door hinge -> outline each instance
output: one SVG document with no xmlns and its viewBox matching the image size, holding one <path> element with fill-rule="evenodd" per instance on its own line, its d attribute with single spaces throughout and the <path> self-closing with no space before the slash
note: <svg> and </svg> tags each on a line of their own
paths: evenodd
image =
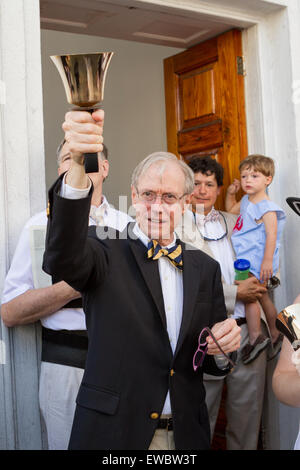
<svg viewBox="0 0 300 470">
<path fill-rule="evenodd" d="M 240 75 L 245 76 L 246 74 L 244 58 L 243 56 L 237 56 L 237 71 L 238 75 Z"/>
</svg>

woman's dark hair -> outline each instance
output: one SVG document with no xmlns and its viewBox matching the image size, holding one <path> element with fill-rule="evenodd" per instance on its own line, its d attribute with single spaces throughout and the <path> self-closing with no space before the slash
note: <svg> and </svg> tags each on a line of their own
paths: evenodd
<svg viewBox="0 0 300 470">
<path fill-rule="evenodd" d="M 188 163 L 189 166 L 195 174 L 200 172 L 205 175 L 209 176 L 214 174 L 217 182 L 218 187 L 223 185 L 223 180 L 224 170 L 222 166 L 214 159 L 208 155 L 201 157 L 195 157 L 191 159 Z"/>
</svg>

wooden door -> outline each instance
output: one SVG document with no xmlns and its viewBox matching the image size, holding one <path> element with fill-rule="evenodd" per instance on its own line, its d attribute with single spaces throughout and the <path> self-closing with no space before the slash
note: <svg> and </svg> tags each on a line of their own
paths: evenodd
<svg viewBox="0 0 300 470">
<path fill-rule="evenodd" d="M 188 161 L 196 155 L 201 156 L 209 154 L 220 162 L 224 168 L 224 186 L 216 207 L 223 210 L 226 189 L 235 177 L 239 177 L 238 166 L 240 161 L 247 156 L 247 145 L 242 54 L 241 32 L 237 30 L 232 30 L 166 59 L 164 63 L 167 131 L 168 151 L 175 153 L 178 157 Z"/>
</svg>

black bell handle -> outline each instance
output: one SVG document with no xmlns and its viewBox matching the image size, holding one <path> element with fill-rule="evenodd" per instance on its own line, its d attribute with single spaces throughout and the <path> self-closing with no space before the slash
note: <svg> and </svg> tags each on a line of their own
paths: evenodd
<svg viewBox="0 0 300 470">
<path fill-rule="evenodd" d="M 84 162 L 85 172 L 88 173 L 96 173 L 99 171 L 98 158 L 98 154 L 96 153 L 88 153 L 84 154 Z M 95 110 L 96 109 L 89 109 L 88 111 L 92 114 Z"/>
<path fill-rule="evenodd" d="M 98 160 L 98 154 L 96 153 L 87 153 L 85 154 L 84 155 L 84 163 L 85 173 L 96 173 L 99 171 Z"/>
</svg>

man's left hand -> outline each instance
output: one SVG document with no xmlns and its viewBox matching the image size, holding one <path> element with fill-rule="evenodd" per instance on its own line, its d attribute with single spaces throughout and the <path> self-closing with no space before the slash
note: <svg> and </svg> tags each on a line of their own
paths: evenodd
<svg viewBox="0 0 300 470">
<path fill-rule="evenodd" d="M 229 353 L 235 351 L 240 347 L 241 337 L 241 328 L 237 324 L 235 320 L 230 318 L 220 322 L 216 323 L 211 329 L 211 331 L 225 353 Z M 207 354 L 213 355 L 222 353 L 218 347 L 209 335 L 206 339 L 208 345 Z"/>
</svg>

